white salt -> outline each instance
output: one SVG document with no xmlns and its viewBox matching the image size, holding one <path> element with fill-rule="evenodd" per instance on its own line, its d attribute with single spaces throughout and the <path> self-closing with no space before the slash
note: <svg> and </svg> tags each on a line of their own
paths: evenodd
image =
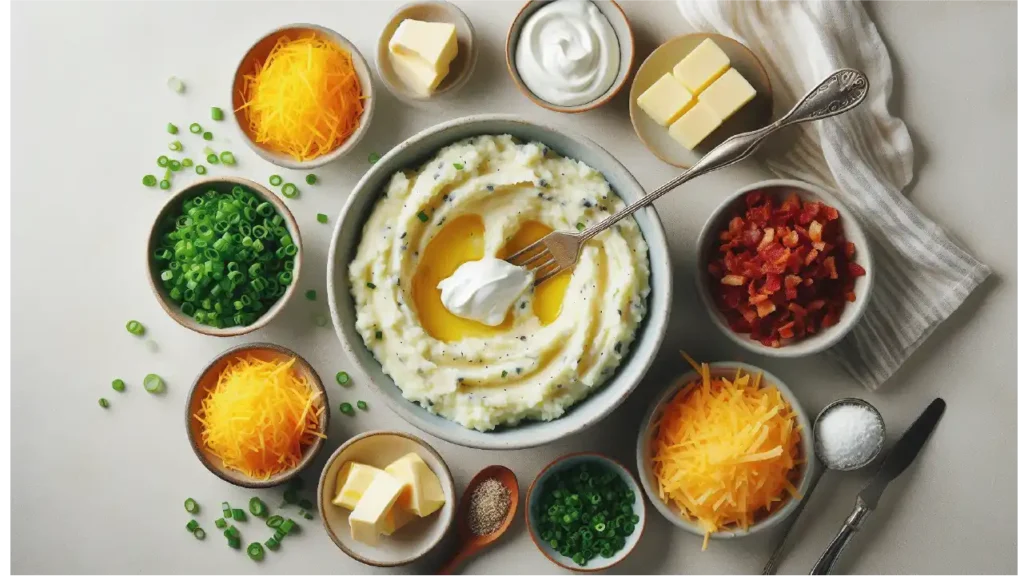
<svg viewBox="0 0 1024 576">
<path fill-rule="evenodd" d="M 885 439 L 882 422 L 876 413 L 866 407 L 856 404 L 841 404 L 831 409 L 821 418 L 815 431 L 816 438 L 821 460 L 831 467 L 846 469 L 865 464 L 872 456 Z"/>
</svg>

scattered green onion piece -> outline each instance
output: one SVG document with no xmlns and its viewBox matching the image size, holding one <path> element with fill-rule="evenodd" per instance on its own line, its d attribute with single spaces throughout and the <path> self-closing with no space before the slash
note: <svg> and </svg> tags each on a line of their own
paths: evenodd
<svg viewBox="0 0 1024 576">
<path fill-rule="evenodd" d="M 279 542 L 284 539 L 285 535 L 286 537 L 286 533 L 284 533 L 280 527 L 275 530 L 275 531 L 273 535 L 273 538 Z"/>
<path fill-rule="evenodd" d="M 315 301 L 317 296 L 316 290 L 311 289 L 306 291 L 305 296 L 308 299 L 306 300 Z"/>
<path fill-rule="evenodd" d="M 290 533 L 293 529 L 295 524 L 293 520 L 289 519 L 285 519 L 281 525 L 280 530 L 286 535 Z"/>
<path fill-rule="evenodd" d="M 166 167 L 169 165 L 170 159 L 166 156 L 162 155 L 157 158 L 156 162 L 159 167 Z"/>
<path fill-rule="evenodd" d="M 367 282 L 366 284 L 367 288 L 371 289 L 375 289 L 376 287 L 376 285 L 375 284 L 371 282 Z"/>
<path fill-rule="evenodd" d="M 223 120 L 224 116 L 223 110 L 218 107 L 211 107 L 211 118 L 215 121 L 219 121 Z"/>
<path fill-rule="evenodd" d="M 269 181 L 272 186 L 280 186 L 283 181 L 282 177 L 276 174 L 269 176 Z"/>
<path fill-rule="evenodd" d="M 354 410 L 351 404 L 347 402 L 345 402 L 340 405 L 340 410 L 342 413 L 350 416 L 354 414 Z"/>
<path fill-rule="evenodd" d="M 192 123 L 189 127 L 189 131 L 194 134 L 199 134 L 203 132 L 203 130 L 200 124 L 196 123 Z"/>
<path fill-rule="evenodd" d="M 585 225 L 582 222 L 578 222 L 576 225 L 576 229 L 579 231 L 583 231 L 585 229 Z"/>
<path fill-rule="evenodd" d="M 105 409 L 109 407 L 109 401 L 105 398 L 101 397 L 98 402 L 99 406 Z"/>
<path fill-rule="evenodd" d="M 228 165 L 235 165 L 236 160 L 233 154 L 229 151 L 225 151 L 220 154 L 219 158 L 223 164 Z"/>
<path fill-rule="evenodd" d="M 305 176 L 305 180 L 307 184 L 312 185 L 316 184 L 317 180 L 317 176 L 315 174 L 311 173 Z"/>
<path fill-rule="evenodd" d="M 197 527 L 193 532 L 193 536 L 198 540 L 204 540 L 206 536 L 206 531 L 201 528 Z"/>
<path fill-rule="evenodd" d="M 159 182 L 159 188 L 165 190 L 166 190 L 170 189 L 171 185 L 170 181 L 166 179 L 164 179 Z"/>
<path fill-rule="evenodd" d="M 247 521 L 247 517 L 245 511 L 241 509 L 233 508 L 231 512 L 232 519 L 236 521 Z"/>
<path fill-rule="evenodd" d="M 241 541 L 239 537 L 233 536 L 227 536 L 227 542 L 228 546 L 234 549 L 241 549 Z"/>
<path fill-rule="evenodd" d="M 231 506 L 229 502 L 225 501 L 222 504 L 223 518 L 231 518 Z"/>
<path fill-rule="evenodd" d="M 179 94 L 184 93 L 186 89 L 184 82 L 174 76 L 170 76 L 167 82 L 168 87 L 175 92 Z"/>
<path fill-rule="evenodd" d="M 227 524 L 226 520 L 223 518 L 218 518 L 214 521 L 215 525 L 218 529 L 222 529 L 226 528 Z"/>
<path fill-rule="evenodd" d="M 238 529 L 234 525 L 230 525 L 224 532 L 225 536 L 229 537 L 237 538 L 241 538 Z"/>
<path fill-rule="evenodd" d="M 462 170 L 464 169 L 464 165 L 461 163 L 453 163 L 453 167 L 457 170 Z"/>
<path fill-rule="evenodd" d="M 278 515 L 272 515 L 266 520 L 266 524 L 268 527 L 275 528 L 279 527 L 283 522 L 284 518 Z"/>
<path fill-rule="evenodd" d="M 166 129 L 168 133 L 173 135 L 178 133 L 178 127 L 172 123 L 168 123 Z"/>
<path fill-rule="evenodd" d="M 121 379 L 116 379 L 112 381 L 112 387 L 115 391 L 122 392 L 126 389 L 125 382 Z"/>
<path fill-rule="evenodd" d="M 299 191 L 297 187 L 292 183 L 285 183 L 281 190 L 282 194 L 287 198 L 294 198 L 299 195 Z"/>
<path fill-rule="evenodd" d="M 202 136 L 204 140 L 210 141 L 214 138 L 212 132 L 207 131 L 205 132 L 204 132 Z"/>
<path fill-rule="evenodd" d="M 197 502 L 192 498 L 187 498 L 184 502 L 184 507 L 186 511 L 192 514 L 195 514 L 199 512 L 199 506 Z"/>
<path fill-rule="evenodd" d="M 174 151 L 180 151 L 182 150 L 182 146 L 181 142 L 176 140 L 168 144 L 168 146 L 169 150 Z"/>
<path fill-rule="evenodd" d="M 320 223 L 324 224 L 328 223 L 328 217 L 327 215 L 322 213 L 318 213 L 316 216 L 317 221 Z"/>
<path fill-rule="evenodd" d="M 375 332 L 375 336 L 376 340 L 382 340 L 383 338 L 383 333 L 380 329 Z"/>
<path fill-rule="evenodd" d="M 280 546 L 279 542 L 273 538 L 269 538 L 264 544 L 266 548 L 272 551 L 277 550 Z"/>
<path fill-rule="evenodd" d="M 305 512 L 303 515 L 304 518 L 308 520 L 312 520 L 314 517 L 314 515 L 313 514 L 309 512 Z"/>
<path fill-rule="evenodd" d="M 147 374 L 142 382 L 145 390 L 150 393 L 160 393 L 164 391 L 165 387 L 164 381 L 157 374 Z"/>
<path fill-rule="evenodd" d="M 418 219 L 422 222 L 427 222 L 429 218 L 428 217 L 426 213 L 420 210 L 417 214 Z"/>
<path fill-rule="evenodd" d="M 261 499 L 257 497 L 252 497 L 249 502 L 249 509 L 250 513 L 257 517 L 263 517 L 267 515 L 268 509 L 265 503 Z"/>
<path fill-rule="evenodd" d="M 188 158 L 184 158 L 181 162 L 181 166 L 184 167 L 192 167 L 193 163 L 192 159 Z"/>
<path fill-rule="evenodd" d="M 209 153 L 206 159 L 207 159 L 208 164 L 217 164 L 220 162 L 218 156 L 213 153 Z"/>
<path fill-rule="evenodd" d="M 142 178 L 142 185 L 149 187 L 155 187 L 157 183 L 157 179 L 154 175 L 148 174 Z"/>
<path fill-rule="evenodd" d="M 358 400 L 356 404 L 357 408 L 364 411 L 368 410 L 368 405 L 365 401 L 361 400 Z"/>
<path fill-rule="evenodd" d="M 203 175 L 207 173 L 207 168 L 203 165 L 200 164 L 195 166 L 195 172 L 200 175 Z"/>
<path fill-rule="evenodd" d="M 195 519 L 191 519 L 186 525 L 186 527 L 189 532 L 194 532 L 198 527 L 199 529 L 199 523 Z"/>
<path fill-rule="evenodd" d="M 311 501 L 307 499 L 301 499 L 298 503 L 299 507 L 303 509 L 308 510 L 314 507 Z"/>
<path fill-rule="evenodd" d="M 368 160 L 370 164 L 374 164 L 378 162 L 381 158 L 381 155 L 375 152 L 371 152 L 368 157 Z"/>
<path fill-rule="evenodd" d="M 171 171 L 175 172 L 179 171 L 182 167 L 181 163 L 177 160 L 171 160 L 168 167 Z"/>
<path fill-rule="evenodd" d="M 143 325 L 139 322 L 135 320 L 131 320 L 127 322 L 126 327 L 127 331 L 132 334 L 137 336 L 141 336 L 145 333 L 145 329 Z"/>
<path fill-rule="evenodd" d="M 339 371 L 336 375 L 336 380 L 339 385 L 345 386 L 349 385 L 350 381 L 351 381 L 350 376 L 347 372 Z"/>
</svg>

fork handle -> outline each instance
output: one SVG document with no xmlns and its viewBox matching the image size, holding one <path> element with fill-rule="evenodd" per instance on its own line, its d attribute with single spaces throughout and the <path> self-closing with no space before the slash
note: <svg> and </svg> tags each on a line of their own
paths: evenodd
<svg viewBox="0 0 1024 576">
<path fill-rule="evenodd" d="M 845 68 L 834 72 L 806 94 L 789 112 L 774 122 L 760 129 L 732 136 L 707 153 L 692 167 L 657 189 L 645 195 L 619 212 L 605 219 L 581 233 L 584 242 L 640 209 L 649 205 L 669 191 L 690 180 L 716 170 L 739 162 L 752 155 L 765 138 L 785 127 L 804 122 L 823 119 L 844 113 L 863 103 L 869 88 L 868 79 L 861 71 Z"/>
</svg>

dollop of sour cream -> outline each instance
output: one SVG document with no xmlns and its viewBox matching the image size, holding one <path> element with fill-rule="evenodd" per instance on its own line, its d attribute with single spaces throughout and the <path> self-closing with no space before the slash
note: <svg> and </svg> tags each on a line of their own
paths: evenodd
<svg viewBox="0 0 1024 576">
<path fill-rule="evenodd" d="M 533 273 L 523 268 L 493 257 L 486 257 L 480 260 L 465 262 L 449 277 L 441 281 L 437 286 L 441 291 L 441 300 L 446 309 L 453 314 L 462 318 L 478 321 L 489 326 L 498 326 L 503 322 L 509 309 L 518 298 L 533 282 Z"/>
<path fill-rule="evenodd" d="M 574 106 L 594 101 L 610 89 L 619 71 L 620 56 L 618 39 L 608 20 L 594 4 L 587 0 L 556 0 L 537 10 L 526 22 L 521 31 L 516 48 L 515 65 L 521 79 L 536 96 L 555 105 Z"/>
</svg>

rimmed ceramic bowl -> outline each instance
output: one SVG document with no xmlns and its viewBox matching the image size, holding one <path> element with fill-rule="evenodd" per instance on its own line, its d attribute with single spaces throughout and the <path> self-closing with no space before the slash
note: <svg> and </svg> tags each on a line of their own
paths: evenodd
<svg viewBox="0 0 1024 576">
<path fill-rule="evenodd" d="M 560 567 L 579 572 L 596 572 L 612 567 L 628 557 L 642 537 L 646 522 L 646 508 L 642 490 L 632 473 L 621 464 L 612 458 L 594 452 L 583 452 L 565 455 L 548 464 L 537 476 L 529 488 L 526 501 L 526 518 L 527 530 L 533 542 L 546 558 Z M 545 483 L 554 473 L 582 463 L 586 463 L 601 466 L 618 475 L 635 494 L 635 499 L 632 505 L 633 513 L 639 517 L 639 521 L 634 527 L 633 532 L 625 537 L 625 546 L 608 559 L 598 555 L 588 561 L 585 566 L 578 565 L 571 558 L 564 556 L 552 547 L 539 533 L 538 520 L 543 511 L 540 506 L 540 499 L 543 493 Z"/>
<path fill-rule="evenodd" d="M 626 84 L 632 71 L 635 57 L 635 44 L 632 29 L 628 18 L 619 4 L 613 0 L 591 0 L 606 18 L 614 31 L 619 45 L 619 66 L 617 74 L 610 88 L 594 100 L 580 104 L 567 106 L 549 102 L 534 93 L 527 85 L 520 75 L 516 65 L 516 52 L 522 30 L 533 14 L 552 0 L 529 0 L 523 6 L 512 22 L 506 36 L 505 57 L 508 71 L 518 89 L 535 104 L 549 110 L 565 113 L 579 113 L 595 109 L 609 102 Z"/>
<path fill-rule="evenodd" d="M 346 154 L 354 148 L 367 132 L 374 113 L 375 101 L 371 70 L 356 46 L 337 32 L 322 26 L 301 23 L 287 25 L 272 31 L 258 40 L 244 55 L 236 68 L 232 84 L 231 100 L 234 118 L 249 147 L 265 160 L 284 168 L 300 170 L 308 170 L 322 166 Z M 364 97 L 364 107 L 357 129 L 343 143 L 329 153 L 309 160 L 299 161 L 290 156 L 270 149 L 256 142 L 251 132 L 243 110 L 242 90 L 245 75 L 255 72 L 258 65 L 264 62 L 278 40 L 282 37 L 299 38 L 310 34 L 314 34 L 333 43 L 349 53 Z"/>
<path fill-rule="evenodd" d="M 297 289 L 300 281 L 303 255 L 302 243 L 299 228 L 290 210 L 278 196 L 262 185 L 247 179 L 228 176 L 215 176 L 196 180 L 169 198 L 155 218 L 147 242 L 147 265 L 150 286 L 163 310 L 179 324 L 191 330 L 208 336 L 227 337 L 236 336 L 252 332 L 267 325 L 285 306 Z M 211 189 L 229 193 L 234 186 L 242 186 L 263 200 L 271 203 L 276 211 L 284 220 L 284 224 L 298 250 L 294 258 L 293 279 L 283 295 L 254 322 L 246 326 L 237 326 L 226 328 L 217 328 L 196 322 L 194 318 L 182 312 L 179 304 L 171 299 L 160 278 L 160 267 L 153 257 L 163 230 L 161 225 L 171 214 L 179 211 L 184 202 Z"/>
<path fill-rule="evenodd" d="M 672 272 L 664 230 L 653 207 L 644 208 L 634 215 L 648 246 L 651 273 L 647 315 L 641 324 L 629 354 L 612 377 L 596 391 L 555 420 L 526 422 L 485 432 L 468 429 L 432 413 L 403 397 L 400 388 L 382 370 L 381 366 L 363 341 L 355 326 L 356 312 L 349 285 L 348 268 L 356 253 L 366 219 L 380 197 L 381 191 L 395 172 L 419 166 L 445 146 L 469 137 L 492 134 L 509 134 L 525 141 L 540 141 L 562 155 L 582 161 L 603 174 L 614 191 L 628 204 L 644 195 L 644 190 L 623 165 L 593 141 L 567 130 L 534 123 L 510 115 L 478 115 L 452 120 L 427 129 L 396 146 L 371 167 L 353 189 L 335 225 L 328 260 L 328 295 L 334 327 L 348 356 L 364 377 L 398 415 L 429 434 L 463 446 L 486 449 L 520 449 L 544 444 L 584 430 L 599 421 L 622 403 L 640 381 L 650 366 L 664 338 L 671 304 Z"/>
<path fill-rule="evenodd" d="M 250 343 L 231 348 L 218 355 L 202 370 L 194 382 L 186 401 L 186 429 L 189 442 L 194 452 L 204 466 L 214 474 L 225 481 L 240 487 L 258 489 L 282 485 L 299 474 L 315 459 L 325 443 L 324 438 L 318 438 L 304 449 L 302 458 L 295 467 L 266 479 L 254 479 L 236 470 L 226 468 L 221 460 L 212 454 L 202 441 L 202 424 L 194 417 L 199 411 L 203 401 L 216 385 L 219 377 L 230 361 L 243 356 L 251 356 L 264 361 L 296 359 L 292 369 L 305 378 L 319 395 L 324 409 L 319 420 L 318 432 L 327 435 L 330 413 L 326 389 L 313 367 L 300 355 L 285 347 L 269 343 Z"/>
<path fill-rule="evenodd" d="M 678 378 L 655 399 L 641 423 L 637 446 L 637 465 L 644 490 L 658 512 L 673 524 L 700 537 L 704 537 L 704 531 L 697 523 L 685 518 L 676 505 L 663 501 L 659 496 L 658 485 L 653 470 L 653 442 L 658 432 L 657 424 L 660 420 L 667 404 L 689 383 L 700 380 L 701 376 L 695 371 L 691 370 Z M 709 364 L 711 378 L 723 377 L 734 378 L 738 368 L 749 374 L 761 373 L 761 385 L 774 385 L 796 414 L 800 427 L 800 444 L 804 463 L 799 472 L 799 479 L 794 483 L 801 495 L 807 493 L 819 462 L 815 457 L 812 422 L 792 391 L 775 376 L 754 366 L 738 362 L 717 362 Z M 711 533 L 711 539 L 728 539 L 748 536 L 778 525 L 795 512 L 800 500 L 790 498 L 782 507 L 761 518 L 747 530 L 733 529 Z"/>
<path fill-rule="evenodd" d="M 382 31 L 378 41 L 376 59 L 378 73 L 386 88 L 399 99 L 409 102 L 426 101 L 452 96 L 467 83 L 475 68 L 479 51 L 472 23 L 466 14 L 452 3 L 441 0 L 424 2 L 414 2 L 400 7 L 391 17 Z M 458 48 L 458 53 L 450 65 L 448 74 L 431 94 L 425 95 L 409 88 L 396 73 L 391 62 L 388 46 L 391 38 L 404 19 L 410 19 L 428 22 L 438 22 L 449 23 L 455 25 Z"/>
<path fill-rule="evenodd" d="M 839 199 L 817 186 L 796 180 L 774 179 L 755 183 L 741 188 L 727 197 L 709 217 L 698 237 L 698 268 L 696 276 L 697 291 L 715 326 L 736 344 L 755 353 L 778 358 L 794 358 L 808 356 L 828 349 L 847 335 L 865 311 L 874 283 L 874 271 L 871 247 L 862 227 L 853 214 Z M 728 228 L 728 222 L 743 205 L 743 195 L 756 190 L 761 190 L 781 200 L 795 191 L 803 201 L 820 201 L 838 210 L 843 231 L 847 240 L 855 244 L 856 251 L 853 260 L 866 269 L 866 275 L 857 279 L 854 286 L 855 302 L 847 302 L 837 324 L 801 339 L 777 348 L 764 345 L 745 334 L 736 333 L 730 328 L 726 319 L 716 305 L 710 287 L 711 279 L 706 267 L 717 248 L 719 234 Z"/>
<path fill-rule="evenodd" d="M 707 152 L 732 135 L 762 127 L 770 123 L 772 115 L 773 95 L 769 76 L 756 54 L 737 40 L 716 33 L 692 33 L 670 39 L 652 52 L 639 67 L 631 85 L 629 97 L 630 119 L 638 138 L 653 154 L 666 163 L 683 168 L 690 168 Z M 702 42 L 708 38 L 712 39 L 730 59 L 731 64 L 751 85 L 758 94 L 714 131 L 693 150 L 688 150 L 671 137 L 666 126 L 660 126 L 637 105 L 637 98 L 666 73 L 670 73 L 675 65 L 684 58 Z"/>
<path fill-rule="evenodd" d="M 394 431 L 372 431 L 355 436 L 340 446 L 329 458 L 320 477 L 318 488 L 318 506 L 323 524 L 331 540 L 345 553 L 359 562 L 376 567 L 390 567 L 408 564 L 421 558 L 439 544 L 452 525 L 458 504 L 453 478 L 445 461 L 426 441 L 410 434 Z M 416 518 L 390 536 L 381 536 L 377 546 L 370 546 L 352 539 L 348 522 L 349 511 L 331 503 L 337 492 L 338 473 L 345 462 L 353 461 L 383 469 L 392 462 L 411 452 L 418 454 L 439 479 L 445 498 L 445 503 L 439 510 L 424 518 Z"/>
</svg>

